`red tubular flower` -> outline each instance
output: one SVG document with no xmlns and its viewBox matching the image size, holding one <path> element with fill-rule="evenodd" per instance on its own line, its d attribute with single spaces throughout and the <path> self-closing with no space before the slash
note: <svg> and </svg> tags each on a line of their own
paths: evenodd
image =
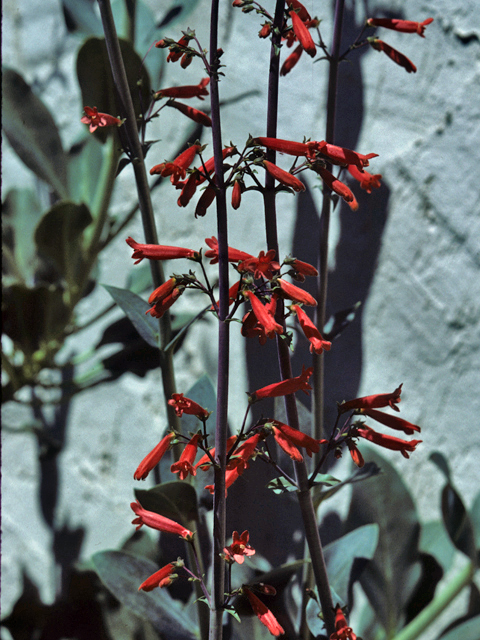
<svg viewBox="0 0 480 640">
<path fill-rule="evenodd" d="M 210 249 L 205 252 L 205 257 L 211 259 L 209 264 L 214 264 L 218 263 L 219 253 L 218 244 L 218 240 L 212 236 L 212 238 L 206 238 L 205 241 Z M 250 254 L 232 247 L 228 247 L 228 262 L 237 262 L 249 259 L 255 257 Z"/>
<path fill-rule="evenodd" d="M 352 150 L 321 141 L 322 142 L 311 143 L 315 145 L 315 149 L 328 158 L 334 164 L 344 166 L 355 165 L 361 169 L 364 167 L 369 166 L 369 160 L 375 157 L 378 157 L 378 154 L 372 153 L 364 155 Z"/>
<path fill-rule="evenodd" d="M 270 22 L 265 22 L 262 26 L 261 30 L 259 31 L 258 36 L 261 38 L 266 38 L 270 35 L 272 26 Z"/>
<path fill-rule="evenodd" d="M 394 19 L 387 19 L 371 18 L 367 20 L 367 25 L 371 27 L 382 27 L 393 30 L 406 33 L 417 33 L 419 36 L 424 37 L 425 27 L 433 22 L 433 18 L 428 18 L 422 22 L 418 22 L 406 20 Z"/>
<path fill-rule="evenodd" d="M 145 480 L 149 473 L 160 461 L 170 447 L 172 441 L 175 437 L 175 433 L 171 432 L 166 435 L 142 461 L 139 465 L 133 476 L 135 480 Z"/>
<path fill-rule="evenodd" d="M 233 285 L 229 289 L 229 306 L 235 302 L 237 298 L 240 286 L 240 280 Z M 214 305 L 210 306 L 210 310 L 215 310 L 219 308 L 219 300 L 217 300 L 216 303 L 216 309 Z"/>
<path fill-rule="evenodd" d="M 231 564 L 235 562 L 239 564 L 243 564 L 245 558 L 255 554 L 255 550 L 248 544 L 249 538 L 249 533 L 246 529 L 240 536 L 237 531 L 234 531 L 232 535 L 232 544 L 224 548 L 225 560 Z"/>
<path fill-rule="evenodd" d="M 171 473 L 179 473 L 180 480 L 183 480 L 190 474 L 195 477 L 196 473 L 196 469 L 193 465 L 197 452 L 198 444 L 201 434 L 195 434 L 187 444 L 178 461 L 171 465 Z"/>
<path fill-rule="evenodd" d="M 145 525 L 157 530 L 164 532 L 177 534 L 186 540 L 192 540 L 193 533 L 182 525 L 176 522 L 158 514 L 147 510 L 142 507 L 138 500 L 129 504 L 137 517 L 132 522 L 132 524 L 136 524 L 136 530 L 140 529 L 141 526 Z"/>
<path fill-rule="evenodd" d="M 413 452 L 418 444 L 422 442 L 421 440 L 415 440 L 407 441 L 391 436 L 380 433 L 375 431 L 366 425 L 361 426 L 363 427 L 355 427 L 351 434 L 364 438 L 373 443 L 388 449 L 396 451 L 400 451 L 405 458 L 409 458 L 408 452 Z"/>
<path fill-rule="evenodd" d="M 250 394 L 249 395 L 249 401 L 253 403 L 263 398 L 285 396 L 296 392 L 302 389 L 308 396 L 308 391 L 312 388 L 309 384 L 308 381 L 313 372 L 313 367 L 306 369 L 303 365 L 302 372 L 299 376 L 268 385 Z"/>
<path fill-rule="evenodd" d="M 308 29 L 305 24 L 296 12 L 291 10 L 290 15 L 292 22 L 292 26 L 295 34 L 298 40 L 305 51 L 312 57 L 316 56 L 316 47 L 314 43 L 313 39 Z"/>
<path fill-rule="evenodd" d="M 198 201 L 196 206 L 195 213 L 195 218 L 205 216 L 208 208 L 213 202 L 216 196 L 216 192 L 215 188 L 208 186 L 203 192 Z"/>
<path fill-rule="evenodd" d="M 263 276 L 268 280 L 270 280 L 274 277 L 276 272 L 280 270 L 280 264 L 274 260 L 276 252 L 273 248 L 266 253 L 261 251 L 258 258 L 252 257 L 246 259 L 239 263 L 238 268 L 239 272 L 250 272 L 254 274 L 254 278 L 258 279 Z"/>
<path fill-rule="evenodd" d="M 167 57 L 167 62 L 176 62 L 182 57 L 183 53 L 181 50 L 177 51 L 171 49 Z M 180 47 L 184 47 L 188 46 L 190 38 L 186 36 L 184 36 L 175 44 Z M 162 46 L 158 48 L 163 48 Z"/>
<path fill-rule="evenodd" d="M 201 420 L 205 420 L 210 416 L 209 411 L 202 407 L 194 401 L 188 398 L 184 397 L 183 393 L 174 393 L 168 403 L 170 406 L 174 407 L 177 416 L 181 417 L 184 413 L 188 415 L 194 415 Z"/>
<path fill-rule="evenodd" d="M 193 59 L 193 55 L 190 53 L 184 53 L 181 60 L 180 65 L 183 69 L 186 69 L 191 63 Z"/>
<path fill-rule="evenodd" d="M 351 627 L 348 626 L 346 619 L 340 606 L 338 604 L 336 609 L 335 626 L 335 632 L 330 636 L 330 640 L 356 640 L 357 636 L 354 633 Z"/>
<path fill-rule="evenodd" d="M 246 291 L 245 294 L 248 297 L 252 307 L 253 312 L 257 320 L 264 329 L 266 336 L 271 339 L 275 337 L 275 334 L 283 334 L 283 327 L 275 321 L 274 315 L 276 303 L 274 299 L 274 306 L 272 312 L 272 306 L 268 307 L 259 300 L 252 291 Z"/>
<path fill-rule="evenodd" d="M 92 107 L 85 106 L 84 109 L 85 115 L 81 118 L 81 122 L 89 125 L 89 130 L 92 134 L 98 127 L 119 126 L 124 122 L 122 120 L 111 115 L 99 112 L 96 107 L 90 108 Z"/>
<path fill-rule="evenodd" d="M 252 309 L 242 318 L 242 323 L 241 336 L 248 338 L 253 338 L 258 337 L 261 345 L 265 344 L 267 340 L 267 336 L 264 328 L 258 321 Z"/>
<path fill-rule="evenodd" d="M 181 179 L 186 178 L 186 171 L 193 161 L 197 152 L 201 150 L 201 145 L 191 145 L 172 162 L 165 162 L 155 166 L 150 169 L 150 175 L 160 174 L 163 177 L 171 176 L 171 180 L 174 185 Z"/>
<path fill-rule="evenodd" d="M 194 173 L 190 174 L 189 178 L 183 183 L 181 193 L 177 201 L 177 205 L 181 207 L 186 207 L 195 193 L 197 188 L 199 179 L 198 172 L 195 171 Z M 179 189 L 180 181 L 176 185 Z"/>
<path fill-rule="evenodd" d="M 310 21 L 311 19 L 310 15 L 308 11 L 304 5 L 298 0 L 287 0 L 288 6 L 295 11 L 300 19 L 304 22 Z"/>
<path fill-rule="evenodd" d="M 150 244 L 142 244 L 135 241 L 131 236 L 126 239 L 127 244 L 134 250 L 131 258 L 136 260 L 134 264 L 137 264 L 145 258 L 156 260 L 162 260 L 184 258 L 191 258 L 195 256 L 196 252 L 193 250 L 185 248 Z"/>
<path fill-rule="evenodd" d="M 373 188 L 380 188 L 381 184 L 380 181 L 383 175 L 379 174 L 371 174 L 365 171 L 361 170 L 360 171 L 356 165 L 348 165 L 348 171 L 354 178 L 360 182 L 360 187 L 365 190 L 369 193 L 371 193 Z"/>
<path fill-rule="evenodd" d="M 167 105 L 176 109 L 182 113 L 195 122 L 207 127 L 211 127 L 212 125 L 211 119 L 208 115 L 203 112 L 188 105 L 174 101 L 172 102 L 168 102 Z"/>
<path fill-rule="evenodd" d="M 360 414 L 368 416 L 384 425 L 397 430 L 402 431 L 407 435 L 412 435 L 416 432 L 420 432 L 422 429 L 418 426 L 400 418 L 399 417 L 388 414 L 372 409 L 361 409 Z"/>
<path fill-rule="evenodd" d="M 308 263 L 295 259 L 288 262 L 288 266 L 292 268 L 299 274 L 302 276 L 318 276 L 318 272 L 316 268 L 312 265 Z"/>
<path fill-rule="evenodd" d="M 243 587 L 243 591 L 250 603 L 254 612 L 262 623 L 265 625 L 271 634 L 277 637 L 285 633 L 283 629 L 273 614 L 257 596 L 246 587 Z"/>
<path fill-rule="evenodd" d="M 158 299 L 153 307 L 145 312 L 155 318 L 161 318 L 167 310 L 171 307 L 184 291 L 184 288 L 175 287 L 171 293 L 162 298 Z"/>
<path fill-rule="evenodd" d="M 316 300 L 307 292 L 300 288 L 286 281 L 281 278 L 277 279 L 277 283 L 280 287 L 280 292 L 279 292 L 282 297 L 286 298 L 295 302 L 302 303 L 308 306 L 316 306 L 317 304 Z"/>
<path fill-rule="evenodd" d="M 245 440 L 233 453 L 227 462 L 226 468 L 228 472 L 235 469 L 241 474 L 248 466 L 248 462 L 253 455 L 258 444 L 263 437 L 262 433 L 257 433 Z"/>
<path fill-rule="evenodd" d="M 349 206 L 354 207 L 354 210 L 358 209 L 358 204 L 355 199 L 354 195 L 347 185 L 346 185 L 335 177 L 332 173 L 323 167 L 319 167 L 317 170 L 322 179 L 329 189 L 330 189 L 342 197 L 346 201 Z"/>
<path fill-rule="evenodd" d="M 327 440 L 316 440 L 304 433 L 278 421 L 272 421 L 272 426 L 275 439 L 281 448 L 295 461 L 302 462 L 303 457 L 296 447 L 305 448 L 310 458 L 313 453 L 318 453 L 320 445 L 327 442 Z"/>
<path fill-rule="evenodd" d="M 154 94 L 154 99 L 157 100 L 165 97 L 187 99 L 197 97 L 202 100 L 209 94 L 206 88 L 210 81 L 210 78 L 203 78 L 198 85 L 189 85 L 162 89 Z"/>
<path fill-rule="evenodd" d="M 280 75 L 283 76 L 287 75 L 297 64 L 304 50 L 302 45 L 298 45 L 294 50 L 285 60 L 280 70 Z"/>
<path fill-rule="evenodd" d="M 302 308 L 297 305 L 293 305 L 292 308 L 295 312 L 304 333 L 307 338 L 311 343 L 310 348 L 311 353 L 321 354 L 324 350 L 329 351 L 331 348 L 331 342 L 324 340 L 322 336 L 315 325 Z"/>
<path fill-rule="evenodd" d="M 362 468 L 365 464 L 364 458 L 359 450 L 353 442 L 349 440 L 347 443 L 354 464 L 360 468 Z"/>
<path fill-rule="evenodd" d="M 170 585 L 174 580 L 178 576 L 174 573 L 177 567 L 177 563 L 171 562 L 153 574 L 148 578 L 139 586 L 138 591 L 143 590 L 147 592 L 151 591 L 157 587 L 162 588 Z"/>
<path fill-rule="evenodd" d="M 269 149 L 279 152 L 299 157 L 300 156 L 311 156 L 315 149 L 316 142 L 303 143 L 276 138 L 262 137 L 256 137 L 254 142 Z"/>
<path fill-rule="evenodd" d="M 383 41 L 379 39 L 375 38 L 368 38 L 369 42 L 375 50 L 383 52 L 398 65 L 402 67 L 409 73 L 416 73 L 417 69 L 415 65 L 403 54 L 392 47 Z"/>
<path fill-rule="evenodd" d="M 165 298 L 172 293 L 176 285 L 177 281 L 175 277 L 172 277 L 155 290 L 153 291 L 148 300 L 149 304 L 153 304 Z"/>
<path fill-rule="evenodd" d="M 401 384 L 393 393 L 381 394 L 377 394 L 369 396 L 357 398 L 338 405 L 338 412 L 342 414 L 348 411 L 358 409 L 375 409 L 389 406 L 396 411 L 400 411 L 396 405 L 401 401 L 400 397 L 403 384 Z"/>
<path fill-rule="evenodd" d="M 304 191 L 306 187 L 301 181 L 290 173 L 284 170 L 272 163 L 266 160 L 263 160 L 262 163 L 269 174 L 273 177 L 278 181 L 287 186 L 292 188 L 296 192 Z"/>
<path fill-rule="evenodd" d="M 231 200 L 232 208 L 236 210 L 240 207 L 242 190 L 241 183 L 237 180 L 235 180 L 234 185 L 232 191 L 232 198 Z"/>
</svg>

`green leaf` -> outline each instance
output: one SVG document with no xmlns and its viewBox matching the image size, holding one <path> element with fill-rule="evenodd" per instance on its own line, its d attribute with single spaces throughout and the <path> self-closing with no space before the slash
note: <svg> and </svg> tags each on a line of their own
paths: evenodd
<svg viewBox="0 0 480 640">
<path fill-rule="evenodd" d="M 43 180 L 48 183 L 60 198 L 67 198 L 67 181 L 66 170 L 67 162 L 57 127 L 53 118 L 49 111 L 42 101 L 36 96 L 20 74 L 9 68 L 4 68 L 2 75 L 3 113 L 3 128 L 8 139 L 14 150 L 27 167 Z"/>
<path fill-rule="evenodd" d="M 84 44 L 79 51 L 77 58 L 77 74 L 82 94 L 83 106 L 97 107 L 99 112 L 107 113 L 115 117 L 120 114 L 119 106 L 116 101 L 116 93 L 104 38 L 90 38 Z M 142 114 L 143 110 L 147 108 L 150 102 L 150 80 L 140 57 L 134 50 L 131 44 L 125 40 L 120 40 L 120 47 L 125 67 L 128 82 L 134 106 L 134 111 L 137 118 Z M 111 128 L 98 128 L 93 135 L 103 143 L 106 139 L 110 132 L 119 130 L 115 127 Z"/>
<path fill-rule="evenodd" d="M 84 141 L 73 146 L 69 153 L 68 172 L 68 179 L 70 198 L 77 203 L 84 203 L 91 208 L 94 203 L 97 188 L 100 176 L 100 168 L 104 160 L 102 146 L 94 136 L 89 135 Z"/>
<path fill-rule="evenodd" d="M 40 255 L 52 261 L 59 273 L 71 285 L 76 285 L 80 279 L 80 275 L 84 268 L 84 259 L 82 251 L 82 234 L 84 230 L 92 221 L 91 213 L 86 205 L 65 201 L 61 201 L 52 207 L 42 218 L 36 228 L 34 238 Z"/>
<path fill-rule="evenodd" d="M 178 522 L 186 527 L 190 526 L 192 521 L 198 522 L 199 517 L 198 512 L 196 491 L 189 483 L 181 481 L 174 481 L 163 483 L 155 486 L 149 490 L 135 489 L 135 496 L 143 507 L 148 510 Z"/>
<path fill-rule="evenodd" d="M 366 482 L 356 483 L 353 488 L 349 514 L 346 525 L 348 531 L 363 525 L 377 522 L 380 532 L 379 541 L 374 557 L 365 568 L 360 577 L 360 583 L 388 637 L 395 633 L 403 618 L 404 611 L 420 575 L 418 541 L 420 528 L 414 504 L 411 496 L 396 469 L 372 447 L 364 446 L 365 456 L 374 461 L 382 470 L 382 474 Z"/>
<path fill-rule="evenodd" d="M 42 214 L 41 207 L 34 192 L 26 189 L 14 189 L 7 193 L 3 206 L 3 220 L 2 243 L 4 250 L 3 262 L 4 274 L 14 280 L 19 280 L 26 284 L 33 284 L 36 254 L 33 239 L 33 231 Z M 11 265 L 8 256 L 12 257 L 13 262 Z"/>
<path fill-rule="evenodd" d="M 455 549 L 448 535 L 442 522 L 438 521 L 431 521 L 422 525 L 419 546 L 419 550 L 433 556 L 443 568 L 445 574 L 448 572 L 452 565 L 455 554 Z"/>
<path fill-rule="evenodd" d="M 324 550 L 330 583 L 344 603 L 348 601 L 348 591 L 351 571 L 355 558 L 364 558 L 370 560 L 373 558 L 378 543 L 379 531 L 379 526 L 374 523 L 362 526 L 354 530 L 335 541 L 327 545 Z"/>
<path fill-rule="evenodd" d="M 279 494 L 297 491 L 298 487 L 290 482 L 289 480 L 282 476 L 273 479 L 267 484 L 267 488 L 272 490 L 274 493 Z"/>
<path fill-rule="evenodd" d="M 478 493 L 474 501 L 470 511 L 470 517 L 474 530 L 475 538 L 475 542 L 478 554 L 480 554 L 480 493 Z"/>
<path fill-rule="evenodd" d="M 325 633 L 325 624 L 323 620 L 320 616 L 321 611 L 320 607 L 318 603 L 315 599 L 311 598 L 307 604 L 306 611 L 306 621 L 311 633 L 316 637 Z"/>
<path fill-rule="evenodd" d="M 152 306 L 134 293 L 130 291 L 108 285 L 103 285 L 108 292 L 125 313 L 130 320 L 141 337 L 152 347 L 158 348 L 159 332 L 158 322 L 149 314 L 146 315 L 146 311 Z"/>
<path fill-rule="evenodd" d="M 452 629 L 444 635 L 440 636 L 439 640 L 478 640 L 480 637 L 480 616 L 476 616 Z"/>
<path fill-rule="evenodd" d="M 138 587 L 147 577 L 158 571 L 159 567 L 150 561 L 119 551 L 104 551 L 95 554 L 92 558 L 94 568 L 103 583 L 120 602 L 139 617 L 149 621 L 157 631 L 170 640 L 196 640 L 198 633 L 195 623 L 187 616 L 182 606 L 170 596 L 166 589 L 156 589 L 151 592 L 139 592 Z"/>
<path fill-rule="evenodd" d="M 475 563 L 476 560 L 475 536 L 472 523 L 460 496 L 454 487 L 448 482 L 442 492 L 441 504 L 444 523 L 451 540 L 457 549 L 466 555 Z"/>
<path fill-rule="evenodd" d="M 193 400 L 209 411 L 213 412 L 208 419 L 207 426 L 211 424 L 211 432 L 213 433 L 216 422 L 216 391 L 211 379 L 207 374 L 203 374 L 192 387 L 190 387 L 184 395 Z M 195 416 L 184 414 L 182 417 L 182 422 L 184 429 L 190 432 L 194 432 L 198 429 L 199 421 Z M 212 447 L 214 443 L 209 443 Z"/>
</svg>

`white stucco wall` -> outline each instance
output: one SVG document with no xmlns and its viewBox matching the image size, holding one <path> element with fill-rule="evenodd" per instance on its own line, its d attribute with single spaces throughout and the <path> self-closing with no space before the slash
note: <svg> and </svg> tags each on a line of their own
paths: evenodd
<svg viewBox="0 0 480 640">
<path fill-rule="evenodd" d="M 391 456 L 408 483 L 424 520 L 439 518 L 439 492 L 443 479 L 427 457 L 436 448 L 448 457 L 458 489 L 470 505 L 479 488 L 480 439 L 478 435 L 480 344 L 480 215 L 478 168 L 480 164 L 480 19 L 476 0 L 458 3 L 394 1 L 388 7 L 412 19 L 436 18 L 425 39 L 382 31 L 381 37 L 416 61 L 418 74 L 408 74 L 372 49 L 362 56 L 364 118 L 356 149 L 380 154 L 371 164 L 372 171 L 382 174 L 390 191 L 386 221 L 377 264 L 362 314 L 362 364 L 359 395 L 389 391 L 404 381 L 402 416 L 422 426 L 423 443 L 408 462 L 399 456 Z M 60 461 L 60 492 L 57 522 L 87 528 L 82 557 L 119 543 L 131 532 L 129 506 L 133 470 L 150 445 L 138 447 L 139 429 L 146 442 L 155 442 L 165 423 L 157 373 L 142 380 L 127 374 L 116 384 L 99 387 L 76 398 L 72 405 L 67 444 Z M 80 132 L 81 103 L 73 72 L 78 41 L 67 38 L 58 1 L 5 0 L 3 4 L 3 63 L 20 71 L 28 82 L 39 81 L 40 95 L 56 116 L 66 148 Z M 49 534 L 37 507 L 38 474 L 35 443 L 29 434 L 16 435 L 5 431 L 2 435 L 2 612 L 7 614 L 19 594 L 22 565 L 41 588 L 42 598 L 51 602 L 54 596 Z M 250 42 L 257 29 L 257 17 L 233 14 L 233 35 L 223 60 L 226 67 L 220 90 L 225 98 L 258 87 L 262 94 L 224 110 L 222 122 L 225 140 L 241 145 L 248 134 L 258 135 L 264 130 L 267 42 Z M 278 136 L 294 140 L 323 138 L 325 68 L 304 58 L 296 71 L 282 80 Z M 194 221 L 192 211 L 175 207 L 178 194 L 163 188 L 154 197 L 156 209 L 165 212 L 159 220 L 162 243 L 199 247 L 206 236 L 216 235 L 214 215 Z M 230 244 L 255 254 L 264 247 L 263 214 L 257 194 L 246 194 L 243 208 L 230 217 Z M 186 339 L 183 354 L 176 360 L 179 391 L 188 387 L 204 371 L 214 374 L 216 348 L 203 339 L 200 325 Z M 122 240 L 113 244 L 102 257 L 100 282 L 123 287 L 132 262 Z M 4 143 L 3 188 L 36 186 L 33 178 Z M 232 410 L 243 403 L 245 366 L 243 347 L 234 324 L 232 350 L 238 384 L 232 384 Z M 285 254 L 291 252 L 294 200 L 280 198 L 280 244 Z M 173 120 L 160 122 L 163 142 L 157 163 L 176 147 L 181 129 Z M 116 201 L 119 208 L 135 199 L 132 176 L 123 172 Z M 101 288 L 80 307 L 85 318 L 110 301 Z M 329 43 L 331 18 L 323 3 L 307 2 L 309 10 L 323 18 L 322 33 Z M 189 21 L 206 47 L 205 8 L 191 14 Z M 26 417 L 14 404 L 5 408 L 4 423 L 19 427 Z M 71 346 L 79 351 L 99 336 L 90 330 Z M 185 73 L 185 83 L 197 82 L 201 72 L 195 62 Z M 177 66 L 170 68 L 165 84 L 179 83 Z M 134 238 L 143 239 L 139 220 L 128 231 Z M 334 216 L 332 237 L 339 236 L 338 211 Z M 319 209 L 321 193 L 314 188 L 311 193 Z M 369 3 L 372 16 L 383 3 Z M 60 73 L 52 82 L 45 82 L 57 68 Z M 361 208 L 356 214 L 342 212 L 342 216 L 363 216 Z M 161 15 L 156 2 L 147 3 Z M 184 296 L 178 305 L 189 306 Z"/>
</svg>

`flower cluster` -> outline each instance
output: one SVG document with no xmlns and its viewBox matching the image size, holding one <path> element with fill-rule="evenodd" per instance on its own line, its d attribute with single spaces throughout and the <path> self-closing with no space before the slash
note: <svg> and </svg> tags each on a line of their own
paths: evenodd
<svg viewBox="0 0 480 640">
<path fill-rule="evenodd" d="M 408 436 L 421 431 L 420 427 L 396 416 L 379 411 L 378 408 L 389 407 L 398 412 L 398 405 L 400 399 L 402 384 L 393 392 L 362 397 L 338 404 L 338 416 L 352 410 L 356 415 L 369 417 L 384 425 L 397 431 L 401 431 Z M 404 457 L 409 458 L 409 453 L 414 451 L 421 440 L 406 440 L 378 432 L 360 421 L 356 421 L 348 427 L 346 434 L 346 442 L 353 460 L 358 467 L 364 466 L 364 460 L 353 439 L 360 437 L 387 449 L 400 452 Z"/>
</svg>

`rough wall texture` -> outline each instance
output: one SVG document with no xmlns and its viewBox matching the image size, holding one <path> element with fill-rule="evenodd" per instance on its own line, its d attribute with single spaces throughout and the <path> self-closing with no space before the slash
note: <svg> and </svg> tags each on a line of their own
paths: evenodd
<svg viewBox="0 0 480 640">
<path fill-rule="evenodd" d="M 480 163 L 480 19 L 476 0 L 458 3 L 422 1 L 390 2 L 387 9 L 407 18 L 435 17 L 425 40 L 388 33 L 388 42 L 414 60 L 419 72 L 409 75 L 373 50 L 360 54 L 342 70 L 337 142 L 365 153 L 375 151 L 374 171 L 385 176 L 383 193 L 360 199 L 361 209 L 355 215 L 344 208 L 334 214 L 330 307 L 337 310 L 362 299 L 362 312 L 342 347 L 329 353 L 327 389 L 330 401 L 342 400 L 335 391 L 342 383 L 344 397 L 391 390 L 404 381 L 403 417 L 422 425 L 423 443 L 408 463 L 401 457 L 392 458 L 412 491 L 424 521 L 439 517 L 440 474 L 427 458 L 437 448 L 449 458 L 457 487 L 469 505 L 478 491 L 480 443 L 476 427 L 480 405 L 478 388 L 480 359 L 480 211 L 478 167 Z M 66 447 L 61 456 L 59 505 L 54 517 L 57 524 L 86 528 L 81 557 L 118 544 L 131 533 L 129 507 L 134 467 L 165 427 L 157 373 L 142 380 L 127 374 L 117 384 L 97 388 L 77 398 L 72 406 Z M 77 41 L 67 38 L 58 1 L 4 0 L 3 61 L 23 74 L 54 112 L 67 148 L 79 134 L 80 100 L 73 73 Z M 21 566 L 42 587 L 41 596 L 48 601 L 54 597 L 50 535 L 38 507 L 38 461 L 31 435 L 3 432 L 2 489 L 2 610 L 6 614 L 19 594 Z M 260 94 L 225 110 L 222 123 L 225 139 L 241 144 L 248 134 L 258 135 L 264 128 L 266 76 L 263 63 L 268 47 L 263 41 L 251 47 L 255 18 L 225 11 L 222 29 L 231 38 L 224 59 L 227 75 L 220 88 L 227 98 L 254 87 Z M 278 137 L 322 139 L 325 75 L 321 65 L 302 60 L 297 73 L 282 79 Z M 155 197 L 162 243 L 198 247 L 216 231 L 213 214 L 194 223 L 192 211 L 180 210 L 175 206 L 176 194 L 163 189 Z M 291 197 L 280 198 L 280 243 L 284 252 L 308 259 L 312 252 L 307 223 L 312 201 L 319 209 L 320 193 L 311 180 L 310 196 L 303 196 L 304 216 Z M 187 388 L 204 370 L 214 377 L 215 353 L 199 326 L 189 335 L 177 363 L 179 389 Z M 242 211 L 231 216 L 231 244 L 254 253 L 263 248 L 261 201 L 255 194 L 246 194 Z M 122 241 L 117 243 L 102 257 L 101 282 L 123 287 L 131 263 Z M 244 347 L 233 330 L 232 425 L 241 409 L 247 384 Z M 3 188 L 37 184 L 8 148 L 4 145 Z M 163 138 L 160 162 L 177 144 L 181 126 L 172 115 L 152 137 Z M 120 183 L 116 206 L 122 210 L 135 199 L 132 177 L 124 175 Z M 86 318 L 108 303 L 107 294 L 100 290 L 80 309 Z M 19 428 L 26 419 L 16 405 L 5 408 L 4 423 Z M 202 42 L 206 41 L 206 21 L 201 10 L 189 17 Z M 348 8 L 346 27 L 354 33 L 364 7 Z M 70 347 L 79 352 L 99 336 L 87 331 Z M 384 3 L 369 2 L 369 14 L 385 11 Z M 324 15 L 323 36 L 329 41 L 331 16 Z M 193 64 L 185 73 L 186 82 L 199 80 Z M 129 233 L 140 240 L 142 235 L 139 221 L 132 224 Z M 313 14 L 325 10 L 313 2 L 307 3 Z M 177 82 L 173 68 L 166 84 Z"/>
</svg>

